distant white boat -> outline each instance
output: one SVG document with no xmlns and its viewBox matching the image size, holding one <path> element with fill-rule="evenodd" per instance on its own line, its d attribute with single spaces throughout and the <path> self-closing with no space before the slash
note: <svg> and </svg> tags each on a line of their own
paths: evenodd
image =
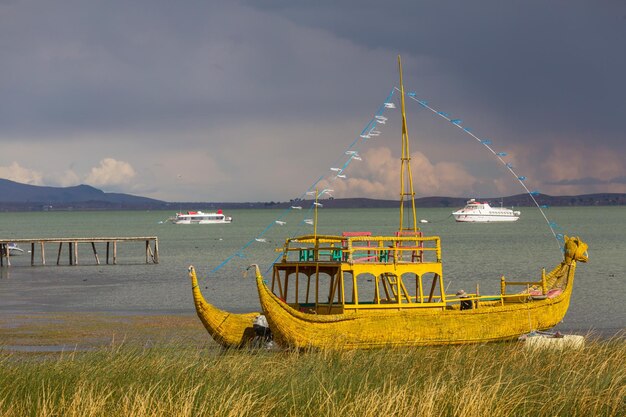
<svg viewBox="0 0 626 417">
<path fill-rule="evenodd" d="M 171 219 L 174 224 L 227 224 L 232 222 L 232 217 L 226 216 L 223 214 L 222 210 L 218 210 L 217 212 L 213 213 L 205 213 L 201 211 L 189 211 L 185 213 L 177 213 L 175 218 Z"/>
<path fill-rule="evenodd" d="M 452 214 L 457 222 L 508 222 L 517 221 L 521 213 L 507 208 L 493 208 L 486 202 L 478 202 L 474 199 L 470 199 L 463 209 L 453 212 Z"/>
</svg>

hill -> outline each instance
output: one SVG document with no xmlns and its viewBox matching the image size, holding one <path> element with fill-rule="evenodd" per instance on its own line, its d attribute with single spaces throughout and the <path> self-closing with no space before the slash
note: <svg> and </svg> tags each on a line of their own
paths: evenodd
<svg viewBox="0 0 626 417">
<path fill-rule="evenodd" d="M 88 185 L 65 187 L 33 186 L 0 178 L 0 211 L 82 210 L 203 210 L 251 208 L 255 209 L 274 208 L 287 208 L 293 205 L 309 207 L 313 201 L 295 200 L 281 202 L 169 202 L 121 193 L 107 193 Z M 539 204 L 551 206 L 591 206 L 626 205 L 626 193 L 601 193 L 595 194 L 568 196 L 552 196 L 541 194 L 535 197 Z M 398 200 L 384 200 L 364 198 L 323 199 L 324 208 L 394 208 L 398 206 Z M 416 198 L 416 207 L 441 207 L 452 208 L 463 207 L 469 197 L 456 197 L 435 196 Z M 498 198 L 475 197 L 480 201 L 485 200 L 495 206 L 501 203 L 508 207 L 534 206 L 534 203 L 528 193 Z"/>
<path fill-rule="evenodd" d="M 19 183 L 4 179 L 0 179 L 0 210 L 38 210 L 61 209 L 130 209 L 166 207 L 167 203 L 159 200 L 119 193 L 106 193 L 96 188 L 86 185 L 81 185 L 69 187 L 59 187 L 37 186 Z"/>
<path fill-rule="evenodd" d="M 535 196 L 536 201 L 541 205 L 554 206 L 597 206 L 626 205 L 626 193 L 599 193 L 593 194 L 570 196 L 553 196 L 542 194 Z M 325 208 L 397 208 L 399 200 L 384 200 L 364 198 L 354 198 L 332 199 L 320 200 Z M 225 209 L 248 208 L 287 208 L 292 205 L 297 205 L 308 208 L 312 204 L 312 200 L 293 200 L 289 202 L 224 203 L 201 203 L 200 209 L 211 209 L 220 208 Z M 417 198 L 415 200 L 416 207 L 427 208 L 455 208 L 464 206 L 469 197 L 457 197 L 434 196 Z M 526 207 L 535 205 L 529 194 L 520 194 L 506 197 L 472 197 L 479 201 L 487 201 L 493 206 L 501 205 L 508 207 Z M 184 208 L 190 203 L 183 203 Z M 197 202 L 196 207 L 200 206 Z"/>
</svg>

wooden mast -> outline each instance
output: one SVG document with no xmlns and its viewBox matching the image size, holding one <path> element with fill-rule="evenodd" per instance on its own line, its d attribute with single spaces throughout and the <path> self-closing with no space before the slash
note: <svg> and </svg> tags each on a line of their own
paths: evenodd
<svg viewBox="0 0 626 417">
<path fill-rule="evenodd" d="M 400 182 L 401 180 L 400 207 L 400 216 L 399 231 L 412 231 L 416 233 L 418 231 L 416 219 L 415 195 L 413 187 L 412 176 L 410 165 L 410 159 L 409 140 L 405 109 L 405 98 L 403 84 L 403 80 L 401 58 L 398 54 L 398 61 L 400 84 L 401 110 L 402 116 L 402 144 L 401 167 Z M 405 197 L 410 198 L 412 211 L 412 225 L 403 225 L 404 217 L 404 209 Z"/>
</svg>

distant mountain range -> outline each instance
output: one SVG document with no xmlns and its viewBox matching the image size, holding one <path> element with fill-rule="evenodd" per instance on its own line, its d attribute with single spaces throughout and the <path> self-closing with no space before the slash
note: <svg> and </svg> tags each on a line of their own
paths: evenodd
<svg viewBox="0 0 626 417">
<path fill-rule="evenodd" d="M 19 183 L 4 179 L 0 179 L 0 210 L 20 211 L 25 210 L 34 211 L 38 210 L 59 209 L 139 209 L 163 206 L 167 204 L 163 201 L 119 193 L 106 193 L 96 188 L 86 185 L 81 185 L 69 187 L 59 187 L 37 186 Z"/>
<path fill-rule="evenodd" d="M 68 187 L 53 187 L 28 185 L 0 178 L 0 211 L 41 211 L 64 210 L 203 210 L 249 208 L 285 208 L 295 205 L 310 207 L 311 201 L 292 200 L 288 202 L 247 202 L 243 203 L 215 202 L 169 202 L 121 193 L 108 193 L 87 185 Z M 626 205 L 626 193 L 603 193 L 571 196 L 552 196 L 541 194 L 535 197 L 539 204 L 551 206 L 591 206 Z M 392 208 L 398 206 L 398 200 L 382 200 L 363 198 L 323 199 L 324 208 Z M 454 208 L 464 206 L 468 197 L 425 197 L 416 199 L 416 207 L 445 207 Z M 488 198 L 476 197 L 478 201 L 487 200 L 493 205 L 516 206 L 533 206 L 534 203 L 528 193 L 499 198 Z"/>
</svg>

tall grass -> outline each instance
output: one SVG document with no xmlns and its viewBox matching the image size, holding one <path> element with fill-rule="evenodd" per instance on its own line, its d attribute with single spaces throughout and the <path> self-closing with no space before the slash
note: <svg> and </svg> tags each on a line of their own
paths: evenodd
<svg viewBox="0 0 626 417">
<path fill-rule="evenodd" d="M 626 343 L 621 336 L 607 341 L 592 341 L 582 350 L 526 350 L 517 344 L 498 344 L 407 349 L 340 352 L 276 352 L 224 351 L 180 344 L 161 344 L 148 349 L 124 344 L 115 344 L 93 351 L 46 355 L 0 353 L 0 416 L 291 416 L 503 416 L 626 416 Z"/>
</svg>

